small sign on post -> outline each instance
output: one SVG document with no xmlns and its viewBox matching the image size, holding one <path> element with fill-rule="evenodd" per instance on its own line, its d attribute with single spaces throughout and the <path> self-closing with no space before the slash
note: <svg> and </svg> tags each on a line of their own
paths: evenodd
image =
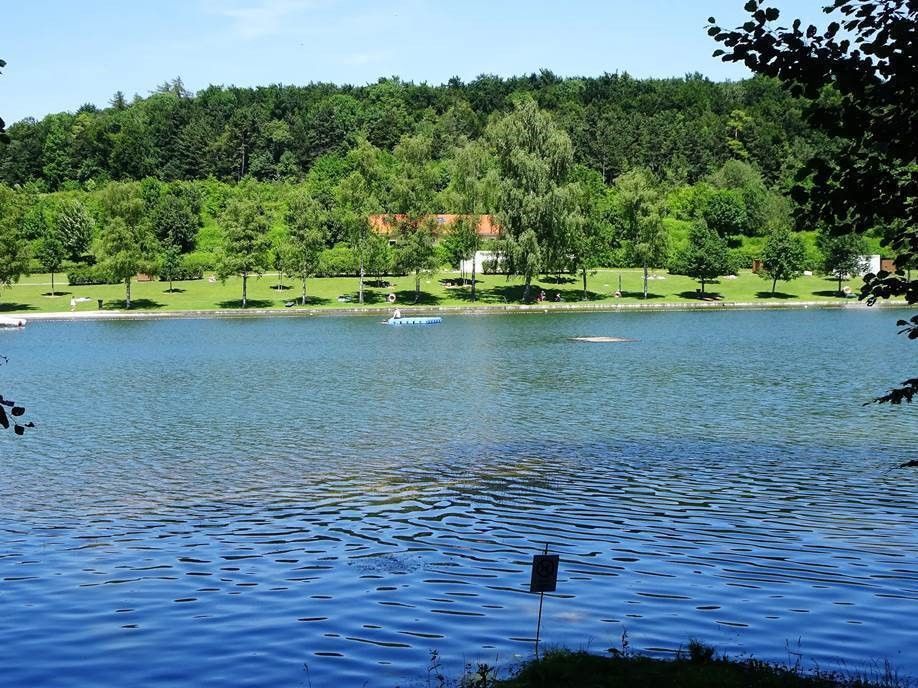
<svg viewBox="0 0 918 688">
<path fill-rule="evenodd" d="M 544 552 L 533 556 L 529 593 L 540 593 L 540 597 L 535 644 L 535 654 L 538 661 L 542 610 L 545 592 L 554 592 L 556 589 L 559 564 L 559 555 L 548 555 L 548 547 L 546 543 Z"/>
<path fill-rule="evenodd" d="M 533 556 L 530 586 L 529 593 L 539 593 L 552 592 L 556 591 L 558 569 L 559 565 L 559 555 L 539 554 Z"/>
</svg>

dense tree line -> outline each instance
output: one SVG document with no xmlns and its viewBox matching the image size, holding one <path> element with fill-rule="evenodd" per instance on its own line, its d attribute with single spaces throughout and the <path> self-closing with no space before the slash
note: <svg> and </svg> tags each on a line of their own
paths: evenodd
<svg viewBox="0 0 918 688">
<path fill-rule="evenodd" d="M 769 186 L 789 178 L 810 151 L 828 144 L 804 123 L 803 113 L 812 101 L 787 94 L 772 79 L 760 78 L 733 83 L 715 83 L 697 74 L 677 79 L 635 79 L 623 73 L 590 78 L 561 78 L 546 70 L 533 75 L 509 78 L 483 75 L 467 84 L 456 78 L 437 86 L 386 79 L 361 87 L 326 84 L 248 88 L 211 86 L 192 95 L 177 78 L 145 97 L 136 96 L 129 102 L 119 91 L 104 108 L 87 103 L 74 113 L 51 114 L 40 120 L 26 119 L 8 126 L 10 144 L 0 149 L 0 181 L 10 185 L 31 185 L 48 191 L 113 180 L 139 180 L 150 176 L 165 181 L 214 178 L 233 182 L 248 177 L 263 181 L 303 179 L 324 155 L 344 155 L 364 140 L 390 154 L 405 135 L 429 134 L 434 157 L 442 158 L 464 142 L 481 138 L 490 120 L 511 111 L 515 100 L 525 94 L 551 115 L 571 139 L 573 160 L 599 172 L 606 183 L 632 168 L 642 167 L 659 177 L 690 183 L 706 177 L 732 157 L 748 161 L 760 170 Z"/>
<path fill-rule="evenodd" d="M 792 228 L 793 204 L 786 192 L 807 156 L 827 153 L 837 143 L 803 124 L 812 100 L 788 93 L 767 77 L 720 85 L 696 75 L 682 79 L 636 80 L 624 75 L 565 80 L 545 71 L 528 77 L 505 79 L 483 76 L 466 85 L 456 79 L 437 87 L 389 79 L 361 88 L 323 84 L 247 89 L 211 87 L 192 96 L 177 79 L 130 103 L 118 92 L 105 110 L 92 107 L 9 126 L 9 143 L 0 147 L 0 250 L 6 258 L 0 280 L 8 286 L 29 268 L 54 274 L 65 270 L 71 285 L 123 281 L 128 308 L 132 277 L 143 272 L 170 281 L 201 277 L 205 271 L 242 277 L 245 306 L 247 277 L 273 269 L 301 281 L 300 302 L 307 303 L 307 280 L 314 275 L 355 274 L 361 303 L 367 275 L 413 274 L 418 296 L 422 274 L 447 264 L 455 267 L 483 247 L 498 254 L 492 266 L 524 280 L 524 301 L 537 274 L 579 273 L 586 299 L 588 271 L 600 266 L 642 266 L 646 299 L 649 270 L 662 267 L 700 279 L 702 295 L 708 281 L 759 262 L 773 286 L 817 266 L 838 277 L 856 271 L 861 243 L 826 237 L 807 246 Z M 491 214 L 501 230 L 500 239 L 484 241 L 474 231 L 482 214 Z M 431 215 L 457 213 L 461 220 L 446 233 Z M 387 215 L 391 233 L 373 232 L 370 217 Z"/>
</svg>

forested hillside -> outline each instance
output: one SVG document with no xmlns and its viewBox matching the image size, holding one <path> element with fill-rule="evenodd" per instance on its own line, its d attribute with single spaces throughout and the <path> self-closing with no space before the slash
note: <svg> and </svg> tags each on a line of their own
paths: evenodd
<svg viewBox="0 0 918 688">
<path fill-rule="evenodd" d="M 213 178 L 233 182 L 248 176 L 261 181 L 302 179 L 324 155 L 345 155 L 363 135 L 373 146 L 391 152 L 403 136 L 423 132 L 433 137 L 436 158 L 448 157 L 457 144 L 480 137 L 490 117 L 509 111 L 520 94 L 530 94 L 571 137 L 576 161 L 600 172 L 607 183 L 629 169 L 642 166 L 661 178 L 690 184 L 711 173 L 731 157 L 747 160 L 760 170 L 767 184 L 782 184 L 820 140 L 802 123 L 801 112 L 807 102 L 791 97 L 773 81 L 761 78 L 735 83 L 715 83 L 697 74 L 677 79 L 639 80 L 620 73 L 591 78 L 561 78 L 546 70 L 534 75 L 504 79 L 485 75 L 465 84 L 456 78 L 441 86 L 404 82 L 394 78 L 359 87 L 324 84 L 246 88 L 212 86 L 192 95 L 178 79 L 163 84 L 155 93 L 129 101 L 119 92 L 102 108 L 87 103 L 76 112 L 20 121 L 9 127 L 10 145 L 0 148 L 0 181 L 10 185 L 34 184 L 37 190 L 52 191 L 93 182 L 154 177 L 165 181 Z"/>
</svg>

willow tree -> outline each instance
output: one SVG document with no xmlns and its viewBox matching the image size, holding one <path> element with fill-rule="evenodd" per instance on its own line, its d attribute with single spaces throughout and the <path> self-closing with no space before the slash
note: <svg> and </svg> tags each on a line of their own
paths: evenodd
<svg viewBox="0 0 918 688">
<path fill-rule="evenodd" d="M 457 235 L 457 243 L 461 246 L 464 258 L 472 260 L 470 299 L 476 301 L 477 263 L 475 259 L 480 246 L 480 238 L 478 232 L 482 216 L 493 203 L 495 186 L 494 169 L 486 147 L 477 142 L 472 142 L 458 149 L 452 161 L 451 180 L 448 192 L 462 217 L 453 225 L 452 232 Z"/>
<path fill-rule="evenodd" d="M 353 170 L 337 186 L 335 199 L 337 220 L 344 228 L 348 242 L 357 258 L 359 277 L 358 301 L 364 303 L 364 282 L 366 267 L 366 255 L 372 231 L 368 215 L 380 213 L 383 209 L 379 199 L 386 194 L 389 181 L 388 175 L 382 152 L 365 139 L 360 139 L 355 147 L 347 156 L 347 161 Z"/>
<path fill-rule="evenodd" d="M 489 126 L 486 135 L 496 166 L 498 176 L 495 204 L 496 216 L 502 232 L 509 245 L 509 266 L 511 274 L 523 277 L 526 282 L 522 300 L 528 300 L 533 276 L 546 265 L 561 258 L 579 219 L 577 204 L 577 186 L 570 181 L 573 159 L 573 149 L 570 138 L 549 114 L 540 110 L 531 98 L 518 99 L 513 111 Z"/>
<path fill-rule="evenodd" d="M 633 257 L 643 267 L 643 298 L 648 299 L 648 267 L 658 267 L 664 264 L 667 258 L 668 248 L 667 234 L 662 222 L 661 203 L 661 195 L 647 172 L 637 169 L 621 175 L 615 182 L 619 218 L 623 235 Z"/>
</svg>

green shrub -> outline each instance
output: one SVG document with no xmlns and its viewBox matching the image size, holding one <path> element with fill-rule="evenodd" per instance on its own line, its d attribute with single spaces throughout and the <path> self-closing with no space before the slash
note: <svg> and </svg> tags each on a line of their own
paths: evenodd
<svg viewBox="0 0 918 688">
<path fill-rule="evenodd" d="M 71 286 L 82 286 L 108 284 L 116 284 L 117 282 L 100 267 L 95 266 L 77 266 L 71 269 L 67 274 L 68 281 Z"/>
</svg>

